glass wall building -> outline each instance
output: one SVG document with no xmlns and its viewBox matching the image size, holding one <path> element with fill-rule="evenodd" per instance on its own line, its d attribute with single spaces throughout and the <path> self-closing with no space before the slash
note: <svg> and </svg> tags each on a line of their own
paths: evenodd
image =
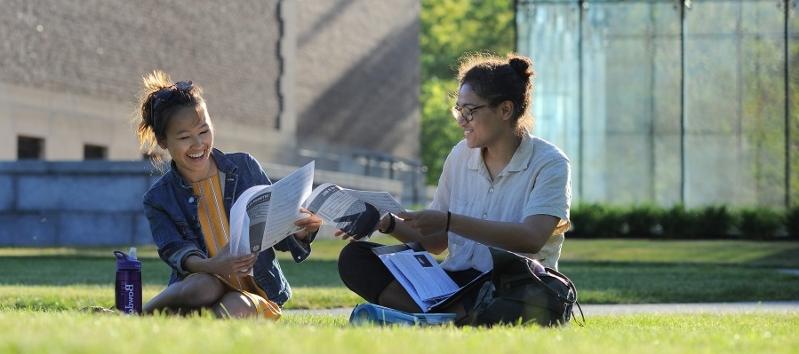
<svg viewBox="0 0 799 354">
<path fill-rule="evenodd" d="M 571 159 L 575 203 L 586 202 L 698 206 L 713 205 L 782 207 L 799 204 L 799 11 L 796 0 L 714 0 L 692 1 L 597 0 L 593 1 L 519 0 L 516 5 L 517 51 L 535 60 L 536 80 L 532 110 L 536 120 L 535 134 L 560 146 Z"/>
</svg>

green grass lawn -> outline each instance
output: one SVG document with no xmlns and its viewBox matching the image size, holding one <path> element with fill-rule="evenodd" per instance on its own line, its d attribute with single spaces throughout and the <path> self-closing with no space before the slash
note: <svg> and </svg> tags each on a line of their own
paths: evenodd
<svg viewBox="0 0 799 354">
<path fill-rule="evenodd" d="M 290 353 L 515 353 L 534 352 L 569 353 L 799 353 L 799 315 L 762 314 L 734 315 L 650 315 L 592 317 L 584 328 L 574 325 L 563 328 L 541 328 L 536 326 L 481 328 L 434 327 L 430 328 L 398 327 L 350 327 L 342 317 L 303 315 L 287 315 L 278 322 L 259 320 L 217 320 L 206 317 L 174 318 L 88 314 L 76 312 L 42 312 L 15 311 L 0 313 L 0 353 L 32 352 L 43 353 L 243 353 L 247 352 Z"/>
<path fill-rule="evenodd" d="M 514 353 L 534 351 L 577 353 L 679 353 L 683 352 L 726 353 L 732 352 L 799 353 L 799 314 L 652 315 L 590 316 L 586 327 L 571 325 L 564 328 L 540 328 L 536 326 L 484 328 L 411 328 L 351 327 L 344 316 L 305 315 L 287 312 L 279 322 L 259 320 L 218 320 L 207 317 L 135 317 L 79 312 L 84 306 L 113 306 L 114 260 L 110 249 L 0 249 L 0 353 L 37 352 L 82 353 L 197 352 L 364 353 L 467 352 Z M 799 243 L 712 241 L 567 240 L 560 268 L 576 282 L 582 303 L 617 303 L 799 300 L 799 277 L 778 273 L 777 268 L 799 268 Z M 280 256 L 283 268 L 295 291 L 286 308 L 327 308 L 353 305 L 362 301 L 343 287 L 336 273 L 336 255 L 344 243 L 337 241 L 317 241 L 311 259 L 296 265 L 285 254 Z M 163 288 L 170 272 L 150 247 L 139 251 L 143 262 L 144 296 L 147 300 Z"/>
<path fill-rule="evenodd" d="M 702 241 L 590 240 L 568 240 L 564 246 L 560 269 L 574 281 L 578 288 L 580 301 L 584 303 L 641 303 L 794 300 L 799 299 L 799 277 L 777 272 L 781 268 L 799 268 L 799 242 Z M 7 249 L 0 249 L 0 308 L 69 310 L 91 305 L 113 306 L 114 260 L 109 249 Z M 362 301 L 343 286 L 337 274 L 335 259 L 344 242 L 331 240 L 320 240 L 314 244 L 312 256 L 302 264 L 296 264 L 285 254 L 280 254 L 282 268 L 292 286 L 294 297 L 287 303 L 286 308 L 328 308 L 354 305 Z M 144 299 L 148 299 L 166 286 L 169 270 L 157 256 L 153 248 L 146 248 L 139 251 L 143 263 Z"/>
</svg>

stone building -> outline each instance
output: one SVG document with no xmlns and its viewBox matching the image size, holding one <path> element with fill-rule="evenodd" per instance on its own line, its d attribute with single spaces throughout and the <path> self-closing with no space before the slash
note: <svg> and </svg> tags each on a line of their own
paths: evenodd
<svg viewBox="0 0 799 354">
<path fill-rule="evenodd" d="M 316 182 L 335 182 L 349 187 L 387 190 L 401 197 L 406 204 L 423 202 L 423 172 L 419 162 L 420 6 L 417 0 L 378 1 L 362 0 L 246 0 L 233 2 L 150 0 L 0 0 L 0 224 L 0 246 L 141 244 L 149 241 L 149 230 L 141 212 L 141 196 L 156 177 L 140 151 L 134 133 L 137 96 L 143 74 L 161 68 L 176 80 L 191 80 L 202 86 L 216 130 L 216 146 L 223 150 L 252 152 L 274 179 L 311 160 L 317 161 Z"/>
<path fill-rule="evenodd" d="M 142 159 L 132 129 L 142 74 L 160 68 L 177 80 L 190 79 L 204 87 L 210 111 L 217 127 L 217 146 L 226 151 L 248 151 L 264 162 L 295 166 L 315 158 L 319 169 L 405 180 L 411 172 L 418 173 L 419 136 L 419 3 L 411 0 L 380 2 L 363 0 L 289 1 L 270 0 L 225 2 L 206 1 L 112 1 L 0 0 L 0 137 L 0 160 L 31 158 L 50 160 L 80 160 L 90 158 L 117 160 Z"/>
</svg>

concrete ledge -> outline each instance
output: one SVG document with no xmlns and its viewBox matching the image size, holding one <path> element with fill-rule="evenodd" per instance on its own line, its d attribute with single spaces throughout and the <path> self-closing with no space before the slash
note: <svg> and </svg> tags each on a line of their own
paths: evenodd
<svg viewBox="0 0 799 354">
<path fill-rule="evenodd" d="M 105 212 L 124 211 L 132 211 L 141 209 L 142 196 L 149 186 L 147 176 L 119 175 L 101 175 L 94 174 L 81 176 L 69 175 L 17 176 L 17 194 L 16 209 L 20 211 L 53 210 L 78 211 L 101 211 Z"/>
<path fill-rule="evenodd" d="M 0 246 L 31 246 L 35 247 L 143 245 L 152 243 L 149 224 L 143 214 L 142 196 L 161 174 L 147 161 L 87 161 L 83 162 L 20 161 L 16 162 L 0 162 Z M 399 197 L 402 193 L 401 181 L 316 170 L 315 183 L 333 182 L 347 188 L 385 190 Z M 283 177 L 298 167 L 270 164 L 263 166 L 274 180 Z"/>
<path fill-rule="evenodd" d="M 85 213 L 63 212 L 59 217 L 57 229 L 60 244 L 64 246 L 99 246 L 130 245 L 134 244 L 134 227 L 135 214 L 131 213 Z"/>
<path fill-rule="evenodd" d="M 19 215 L 15 214 L 0 213 L 0 228 L 0 245 L 7 246 L 49 246 L 60 245 L 57 238 L 56 226 L 55 219 L 58 217 L 48 213 Z"/>
<path fill-rule="evenodd" d="M 152 165 L 149 161 L 108 161 L 104 160 L 86 161 L 54 161 L 32 160 L 20 160 L 11 162 L 0 162 L 0 175 L 84 175 L 88 174 L 101 175 L 109 175 L 124 174 L 148 176 L 152 175 L 156 176 L 160 174 Z"/>
</svg>

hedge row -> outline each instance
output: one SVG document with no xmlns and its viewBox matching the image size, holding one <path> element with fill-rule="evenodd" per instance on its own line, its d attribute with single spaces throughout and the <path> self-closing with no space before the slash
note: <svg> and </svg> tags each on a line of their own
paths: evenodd
<svg viewBox="0 0 799 354">
<path fill-rule="evenodd" d="M 725 206 L 713 206 L 695 209 L 687 209 L 680 205 L 669 208 L 646 206 L 620 207 L 595 204 L 583 204 L 572 209 L 571 214 L 572 227 L 566 237 L 587 238 L 653 238 L 676 239 L 741 239 L 764 240 L 799 240 L 799 207 L 783 210 L 760 208 L 729 209 Z"/>
</svg>

